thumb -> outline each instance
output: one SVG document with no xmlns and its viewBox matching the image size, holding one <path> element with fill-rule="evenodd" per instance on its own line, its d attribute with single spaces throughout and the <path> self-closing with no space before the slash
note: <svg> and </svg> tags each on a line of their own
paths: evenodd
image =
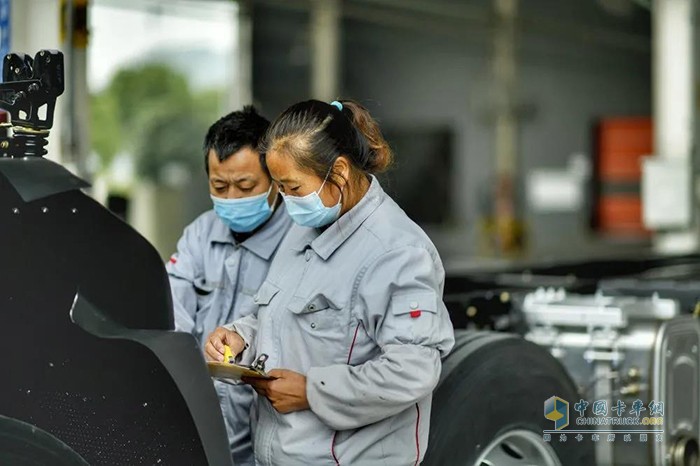
<svg viewBox="0 0 700 466">
<path fill-rule="evenodd" d="M 212 344 L 215 348 L 223 354 L 224 350 L 224 346 L 226 339 L 226 333 L 222 334 L 224 335 L 219 334 L 215 335 L 211 338 Z"/>
</svg>

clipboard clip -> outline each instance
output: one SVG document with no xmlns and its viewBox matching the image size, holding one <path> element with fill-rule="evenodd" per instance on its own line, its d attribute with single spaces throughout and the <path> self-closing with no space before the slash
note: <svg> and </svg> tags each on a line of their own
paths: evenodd
<svg viewBox="0 0 700 466">
<path fill-rule="evenodd" d="M 263 353 L 257 359 L 250 367 L 251 369 L 259 372 L 264 374 L 265 372 L 265 363 L 268 359 L 269 357 L 268 355 Z"/>
</svg>

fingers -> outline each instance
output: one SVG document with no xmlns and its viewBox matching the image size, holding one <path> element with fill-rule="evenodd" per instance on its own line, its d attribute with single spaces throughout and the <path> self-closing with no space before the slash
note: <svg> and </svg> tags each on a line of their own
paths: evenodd
<svg viewBox="0 0 700 466">
<path fill-rule="evenodd" d="M 267 373 L 275 379 L 263 379 L 246 377 L 242 378 L 243 382 L 250 385 L 259 395 L 265 397 L 276 411 L 283 414 L 309 409 L 309 404 L 306 395 L 306 377 L 302 374 L 290 370 L 282 369 L 272 369 Z"/>
<path fill-rule="evenodd" d="M 269 389 L 269 386 L 272 381 L 270 380 L 261 379 L 252 377 L 243 377 L 242 380 L 243 382 L 248 384 L 255 388 L 265 389 L 265 390 Z"/>
<path fill-rule="evenodd" d="M 224 341 L 227 336 L 225 329 L 218 327 L 212 334 L 209 340 L 217 351 L 221 353 L 222 359 L 225 350 L 224 345 Z"/>
<path fill-rule="evenodd" d="M 251 386 L 259 395 L 267 398 L 269 394 L 269 384 L 264 382 L 269 382 L 261 379 L 244 377 L 241 380 L 245 383 Z"/>
<path fill-rule="evenodd" d="M 273 403 L 273 406 L 277 412 L 278 411 L 281 414 L 287 414 L 294 411 L 294 410 L 291 406 L 279 403 Z"/>
<path fill-rule="evenodd" d="M 271 380 L 252 378 L 242 378 L 244 382 L 252 386 L 255 391 L 261 396 L 266 398 L 275 410 L 282 414 L 286 414 L 295 411 L 306 408 L 298 406 L 294 399 L 294 396 L 289 395 L 284 388 L 285 383 L 282 378 L 292 371 L 280 370 L 275 369 L 270 371 L 270 375 L 276 374 L 277 379 Z"/>
<path fill-rule="evenodd" d="M 205 346 L 205 356 L 207 360 L 214 361 L 222 362 L 224 358 L 222 353 L 217 350 L 212 343 L 210 339 Z"/>
<path fill-rule="evenodd" d="M 205 348 L 205 354 L 209 360 L 222 362 L 224 358 L 224 341 L 227 335 L 227 330 L 221 327 L 217 327 L 209 336 Z"/>
</svg>

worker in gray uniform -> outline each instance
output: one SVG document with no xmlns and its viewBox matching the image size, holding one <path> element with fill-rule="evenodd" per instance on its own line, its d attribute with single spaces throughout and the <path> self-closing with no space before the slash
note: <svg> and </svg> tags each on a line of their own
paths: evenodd
<svg viewBox="0 0 700 466">
<path fill-rule="evenodd" d="M 253 297 L 266 276 L 271 261 L 279 245 L 292 223 L 283 206 L 283 202 L 259 153 L 259 144 L 270 123 L 251 107 L 246 107 L 241 111 L 233 112 L 214 123 L 207 132 L 204 143 L 205 163 L 213 209 L 204 213 L 186 228 L 174 254 L 166 265 L 172 292 L 176 330 L 191 333 L 201 343 L 216 327 L 240 318 L 256 314 L 258 306 Z M 254 391 L 246 385 L 234 386 L 217 381 L 215 385 L 225 421 L 234 463 L 238 466 L 254 465 L 251 436 L 250 411 Z"/>
<path fill-rule="evenodd" d="M 225 344 L 229 345 L 240 363 L 249 364 L 262 354 L 268 355 L 267 367 L 274 380 L 244 379 L 259 392 L 255 454 L 258 465 L 419 465 L 427 448 L 432 393 L 440 377 L 441 361 L 454 345 L 453 329 L 442 299 L 444 271 L 439 255 L 429 238 L 383 190 L 374 174 L 389 166 L 392 154 L 378 127 L 365 108 L 352 101 L 326 103 L 314 100 L 290 106 L 271 126 L 266 139 L 266 163 L 285 200 L 286 207 L 295 224 L 285 238 L 265 280 L 255 297 L 259 311 L 214 330 L 204 348 L 208 359 L 222 361 Z"/>
</svg>

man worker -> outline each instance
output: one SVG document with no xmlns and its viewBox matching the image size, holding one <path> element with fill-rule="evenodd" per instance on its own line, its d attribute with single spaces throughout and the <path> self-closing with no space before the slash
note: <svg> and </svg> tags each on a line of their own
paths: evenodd
<svg viewBox="0 0 700 466">
<path fill-rule="evenodd" d="M 230 113 L 213 124 L 207 132 L 203 147 L 213 209 L 202 214 L 186 228 L 177 246 L 177 251 L 166 265 L 172 292 L 176 330 L 191 333 L 202 346 L 208 336 L 217 327 L 258 311 L 253 297 L 264 280 L 273 257 L 281 241 L 292 224 L 258 148 L 270 123 L 251 106 L 245 106 L 243 110 Z M 251 438 L 250 411 L 254 393 L 249 385 L 233 385 L 215 381 L 215 386 L 220 402 L 226 426 L 234 464 L 246 466 L 255 464 Z"/>
</svg>

